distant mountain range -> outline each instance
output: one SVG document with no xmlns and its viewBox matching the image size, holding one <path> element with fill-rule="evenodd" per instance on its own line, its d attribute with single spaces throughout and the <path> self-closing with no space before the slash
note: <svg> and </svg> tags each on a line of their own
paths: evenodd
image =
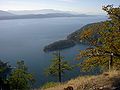
<svg viewBox="0 0 120 90">
<path fill-rule="evenodd" d="M 90 15 L 82 14 L 78 14 L 73 12 L 65 11 L 67 12 L 63 11 L 49 9 L 45 9 L 43 10 L 37 10 L 33 11 L 35 10 L 25 11 L 11 11 L 9 12 L 0 10 L 0 20 L 4 20 L 17 19 L 27 19 L 42 18 L 48 18 L 63 17 L 83 17 L 94 16 L 96 15 Z"/>
<path fill-rule="evenodd" d="M 14 16 L 14 14 L 12 14 L 12 13 L 0 10 L 0 17 L 7 16 Z"/>
<path fill-rule="evenodd" d="M 9 10 L 8 12 L 18 15 L 22 15 L 31 14 L 42 14 L 55 13 L 65 13 L 74 14 L 78 14 L 78 13 L 71 11 L 63 11 L 51 9 L 43 9 L 41 10 L 25 10 L 17 11 Z"/>
</svg>

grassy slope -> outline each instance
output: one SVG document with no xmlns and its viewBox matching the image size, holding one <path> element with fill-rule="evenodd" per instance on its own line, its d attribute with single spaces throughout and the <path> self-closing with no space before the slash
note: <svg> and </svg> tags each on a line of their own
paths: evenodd
<svg viewBox="0 0 120 90">
<path fill-rule="evenodd" d="M 44 90 L 65 90 L 63 89 L 69 86 L 71 86 L 75 89 L 73 90 L 120 90 L 120 71 L 112 71 L 110 72 L 106 72 L 100 75 L 94 76 L 85 76 L 79 77 L 75 79 L 73 79 L 63 84 L 59 84 L 53 86 L 55 87 L 52 86 L 51 88 L 43 89 L 40 90 Z"/>
</svg>

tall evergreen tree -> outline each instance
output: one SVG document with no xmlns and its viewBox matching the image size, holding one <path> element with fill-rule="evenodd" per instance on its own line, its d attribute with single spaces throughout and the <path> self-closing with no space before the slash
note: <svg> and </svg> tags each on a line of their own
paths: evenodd
<svg viewBox="0 0 120 90">
<path fill-rule="evenodd" d="M 31 86 L 32 85 L 34 80 L 32 74 L 29 73 L 25 64 L 24 65 L 24 61 L 18 61 L 17 64 L 16 68 L 14 69 L 10 77 L 9 78 L 10 89 L 13 90 L 30 90 Z"/>
<path fill-rule="evenodd" d="M 52 62 L 52 63 L 46 71 L 47 75 L 50 75 L 58 77 L 60 83 L 62 80 L 62 76 L 65 72 L 66 71 L 71 70 L 72 69 L 68 62 L 66 61 L 64 61 L 64 57 L 62 56 L 61 55 L 59 50 L 58 52 L 57 52 L 53 54 L 54 56 Z"/>
<path fill-rule="evenodd" d="M 10 64 L 9 66 L 7 62 L 4 62 L 0 60 L 0 90 L 9 90 L 10 89 L 9 84 L 7 80 L 7 78 L 10 74 L 12 69 L 10 66 Z"/>
<path fill-rule="evenodd" d="M 81 64 L 82 69 L 85 70 L 89 70 L 93 68 L 94 67 L 98 67 L 98 66 L 103 68 L 105 69 L 109 69 L 109 70 L 114 68 L 115 69 L 119 69 L 120 65 L 120 7 L 113 7 L 113 5 L 108 5 L 103 7 L 103 10 L 106 11 L 109 17 L 109 20 L 105 21 L 102 26 L 100 31 L 97 33 L 95 33 L 99 35 L 99 38 L 95 40 L 97 41 L 92 42 L 92 41 L 91 39 L 92 45 L 91 43 L 90 47 L 85 50 L 80 51 L 80 53 L 77 58 L 78 59 L 84 59 L 84 60 Z M 82 39 L 86 39 L 86 35 L 85 37 Z"/>
</svg>

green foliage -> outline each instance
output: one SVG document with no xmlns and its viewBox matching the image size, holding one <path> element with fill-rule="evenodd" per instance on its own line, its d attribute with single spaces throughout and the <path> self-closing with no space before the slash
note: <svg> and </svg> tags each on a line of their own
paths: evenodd
<svg viewBox="0 0 120 90">
<path fill-rule="evenodd" d="M 104 69 L 107 69 L 111 67 L 115 69 L 119 69 L 120 63 L 120 7 L 114 7 L 111 5 L 107 5 L 109 6 L 105 6 L 104 5 L 103 10 L 107 12 L 109 17 L 109 20 L 105 21 L 102 25 L 101 30 L 98 30 L 100 31 L 96 33 L 100 36 L 95 40 L 95 42 L 94 44 L 91 40 L 91 46 L 85 50 L 80 51 L 80 53 L 77 58 L 78 59 L 84 59 L 84 60 L 81 64 L 82 69 L 85 70 L 90 70 L 94 68 L 95 67 L 100 67 Z M 88 34 L 83 34 L 83 37 L 88 38 L 88 40 L 91 34 L 88 33 L 90 32 L 85 32 Z M 90 33 L 92 33 L 91 31 Z M 83 39 L 84 41 L 84 38 Z"/>
<path fill-rule="evenodd" d="M 58 41 L 57 41 L 44 47 L 44 51 L 47 52 L 60 50 L 74 46 L 76 44 L 71 40 L 60 40 Z"/>
<path fill-rule="evenodd" d="M 0 60 L 0 74 L 1 74 L 6 70 L 10 67 L 9 66 L 8 63 L 5 63 Z"/>
<path fill-rule="evenodd" d="M 4 89 L 5 90 L 9 90 L 9 84 L 7 78 L 8 75 L 9 77 L 11 70 L 10 64 L 9 66 L 7 62 L 4 62 L 0 60 L 0 89 L 3 90 Z"/>
<path fill-rule="evenodd" d="M 31 86 L 33 83 L 34 82 L 33 75 L 29 73 L 28 72 L 26 65 L 25 66 L 24 61 L 18 61 L 17 64 L 17 66 L 13 71 L 10 77 L 9 78 L 9 82 L 11 90 L 30 90 Z"/>
<path fill-rule="evenodd" d="M 46 71 L 47 76 L 48 75 L 57 76 L 59 78 L 63 77 L 62 76 L 65 72 L 66 71 L 72 70 L 72 69 L 68 62 L 66 61 L 64 61 L 64 56 L 63 58 L 60 54 L 60 52 L 57 52 L 53 54 L 54 56 L 52 62 L 52 63 Z M 59 80 L 60 82 L 62 81 L 60 80 Z"/>
</svg>

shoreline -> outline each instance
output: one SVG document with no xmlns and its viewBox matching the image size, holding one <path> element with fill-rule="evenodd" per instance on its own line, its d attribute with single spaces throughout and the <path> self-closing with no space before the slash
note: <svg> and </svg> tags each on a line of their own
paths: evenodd
<svg viewBox="0 0 120 90">
<path fill-rule="evenodd" d="M 90 28 L 92 28 L 96 30 L 96 25 L 99 26 L 99 24 L 102 24 L 102 22 L 98 22 L 96 23 L 92 23 L 85 25 L 79 29 L 74 32 L 73 32 L 66 37 L 67 38 L 63 40 L 59 40 L 50 44 L 45 46 L 43 50 L 45 52 L 49 52 L 61 50 L 73 47 L 77 44 L 80 44 L 89 45 L 90 41 L 89 43 L 89 40 L 83 40 L 85 41 L 81 40 L 79 39 L 81 38 L 79 38 L 82 33 Z M 93 36 L 95 35 L 96 37 L 96 33 L 93 33 Z M 94 37 L 90 37 L 93 38 L 94 38 Z"/>
</svg>

